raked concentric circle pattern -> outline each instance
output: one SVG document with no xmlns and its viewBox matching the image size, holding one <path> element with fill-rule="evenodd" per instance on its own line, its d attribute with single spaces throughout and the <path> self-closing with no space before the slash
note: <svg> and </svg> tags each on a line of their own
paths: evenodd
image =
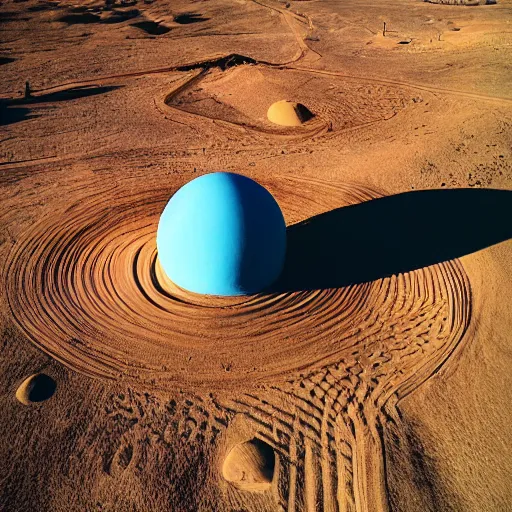
<svg viewBox="0 0 512 512">
<path fill-rule="evenodd" d="M 378 335 L 379 330 L 397 323 L 403 315 L 392 298 L 395 279 L 387 278 L 342 288 L 261 294 L 249 297 L 215 298 L 189 294 L 165 282 L 159 270 L 155 239 L 159 215 L 174 190 L 160 188 L 114 197 L 101 193 L 84 198 L 63 212 L 44 219 L 32 227 L 14 247 L 6 270 L 8 299 L 14 318 L 33 343 L 65 365 L 90 376 L 109 379 L 123 379 L 136 383 L 163 388 L 168 386 L 222 388 L 246 383 L 269 382 L 292 378 L 296 374 L 336 362 L 342 354 Z M 335 185 L 312 179 L 278 178 L 264 184 L 278 200 L 289 225 L 331 209 L 368 200 L 378 196 L 377 192 L 354 185 Z M 410 288 L 398 290 L 411 308 L 444 309 L 442 331 L 451 330 L 457 337 L 466 321 L 458 304 L 467 293 L 453 288 L 467 285 L 462 266 L 446 263 L 413 272 L 413 278 L 399 281 Z"/>
</svg>

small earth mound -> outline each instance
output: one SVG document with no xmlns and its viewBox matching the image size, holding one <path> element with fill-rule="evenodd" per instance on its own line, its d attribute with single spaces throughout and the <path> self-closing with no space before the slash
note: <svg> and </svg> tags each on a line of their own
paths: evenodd
<svg viewBox="0 0 512 512">
<path fill-rule="evenodd" d="M 270 122 L 283 126 L 300 126 L 315 116 L 309 109 L 300 103 L 296 103 L 286 100 L 281 100 L 271 105 L 267 113 L 267 117 Z"/>
<path fill-rule="evenodd" d="M 273 478 L 275 463 L 275 457 L 273 449 L 266 443 L 258 439 L 254 439 L 237 445 L 229 452 L 224 462 L 222 471 L 224 479 L 241 490 L 250 491 L 265 491 L 269 489 Z"/>
<path fill-rule="evenodd" d="M 16 391 L 16 397 L 23 405 L 28 405 L 48 400 L 55 393 L 56 387 L 56 381 L 44 373 L 32 375 L 23 381 L 23 382 Z"/>
</svg>

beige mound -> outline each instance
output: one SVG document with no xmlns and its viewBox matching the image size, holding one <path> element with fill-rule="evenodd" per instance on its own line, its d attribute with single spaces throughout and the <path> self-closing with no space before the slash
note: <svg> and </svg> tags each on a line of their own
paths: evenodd
<svg viewBox="0 0 512 512">
<path fill-rule="evenodd" d="M 271 105 L 267 113 L 268 120 L 275 124 L 283 126 L 299 126 L 315 116 L 304 105 L 286 100 L 281 100 Z"/>
<path fill-rule="evenodd" d="M 30 405 L 30 404 L 44 401 L 50 398 L 55 393 L 56 383 L 52 378 L 44 374 L 34 374 L 25 379 L 16 391 L 16 398 L 25 405 Z"/>
<path fill-rule="evenodd" d="M 253 439 L 253 440 L 237 445 L 230 451 L 224 462 L 223 469 L 223 477 L 241 490 L 250 491 L 264 491 L 270 488 L 273 477 L 275 462 L 275 456 L 271 447 L 259 439 Z"/>
</svg>

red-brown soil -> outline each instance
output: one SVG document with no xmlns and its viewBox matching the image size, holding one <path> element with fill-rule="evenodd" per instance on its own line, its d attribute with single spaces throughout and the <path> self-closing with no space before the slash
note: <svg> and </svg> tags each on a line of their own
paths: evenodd
<svg viewBox="0 0 512 512">
<path fill-rule="evenodd" d="M 512 509 L 511 452 L 512 212 L 512 91 L 510 78 L 512 1 L 467 6 L 404 0 L 369 2 L 243 0 L 131 2 L 106 9 L 104 2 L 38 1 L 3 1 L 0 7 L 1 126 L 0 289 L 0 511 L 341 512 L 419 511 L 502 512 Z M 155 240 L 158 217 L 172 193 L 195 176 L 216 170 L 249 175 L 273 192 L 289 225 L 286 270 L 272 289 L 252 297 L 223 298 L 192 295 L 172 285 L 159 268 Z M 281 126 L 267 116 L 270 106 L 284 99 L 294 105 Z M 301 104 L 312 116 L 292 118 Z"/>
</svg>

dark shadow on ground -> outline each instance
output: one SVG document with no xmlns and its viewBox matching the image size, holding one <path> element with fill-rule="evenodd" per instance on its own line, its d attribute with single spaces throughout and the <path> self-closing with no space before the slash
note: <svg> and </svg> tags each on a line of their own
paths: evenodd
<svg viewBox="0 0 512 512">
<path fill-rule="evenodd" d="M 89 6 L 86 5 L 82 6 L 78 6 L 72 7 L 68 9 L 68 12 L 75 14 L 80 13 L 92 12 L 93 9 Z"/>
<path fill-rule="evenodd" d="M 151 21 L 143 21 L 137 22 L 132 24 L 131 26 L 138 28 L 151 35 L 162 35 L 168 33 L 171 29 L 159 23 Z"/>
<path fill-rule="evenodd" d="M 8 11 L 3 11 L 5 12 L 0 12 L 0 24 L 5 23 L 13 22 L 30 21 L 30 18 L 26 17 L 20 17 L 20 13 L 19 13 L 15 11 L 14 12 Z"/>
<path fill-rule="evenodd" d="M 99 15 L 88 12 L 81 13 L 71 14 L 65 15 L 59 18 L 57 21 L 65 23 L 69 25 L 80 24 L 85 24 L 98 23 L 102 20 Z"/>
<path fill-rule="evenodd" d="M 125 11 L 112 11 L 108 17 L 102 19 L 100 15 L 89 12 L 77 12 L 76 10 L 70 14 L 67 14 L 61 17 L 57 20 L 68 25 L 102 23 L 103 24 L 114 24 L 123 22 L 137 17 L 140 15 L 140 11 L 136 9 Z"/>
<path fill-rule="evenodd" d="M 40 3 L 33 6 L 28 7 L 27 11 L 33 12 L 37 12 L 49 10 L 54 10 L 62 8 L 59 4 L 58 2 L 47 2 L 43 3 Z"/>
<path fill-rule="evenodd" d="M 30 108 L 22 107 L 10 107 L 0 100 L 0 126 L 5 126 L 9 125 L 14 124 L 21 121 L 34 118 L 40 116 L 32 114 Z"/>
<path fill-rule="evenodd" d="M 182 13 L 174 17 L 174 21 L 179 24 L 190 24 L 202 22 L 209 20 L 209 18 L 204 17 L 203 18 L 201 14 L 197 13 L 191 13 L 185 12 L 187 13 Z"/>
<path fill-rule="evenodd" d="M 47 94 L 33 95 L 27 97 L 11 98 L 0 98 L 0 126 L 5 126 L 28 119 L 39 117 L 38 115 L 31 114 L 31 109 L 23 106 L 26 105 L 35 105 L 43 103 L 48 103 L 74 100 L 94 95 L 103 94 L 122 87 L 123 86 L 83 86 Z"/>
<path fill-rule="evenodd" d="M 28 395 L 28 400 L 31 402 L 41 402 L 47 400 L 54 395 L 57 386 L 55 380 L 49 376 L 44 374 L 38 374 L 34 379 L 31 385 Z"/>
<path fill-rule="evenodd" d="M 435 512 L 453 510 L 464 510 L 460 498 L 456 495 L 444 484 L 445 480 L 438 472 L 436 460 L 427 453 L 421 439 L 419 426 L 405 419 L 397 423 L 388 423 L 383 430 L 385 441 L 385 457 L 387 492 L 392 511 L 400 512 L 409 512 L 412 503 L 417 504 L 415 509 L 424 512 Z"/>
<path fill-rule="evenodd" d="M 3 65 L 11 63 L 16 61 L 16 59 L 14 58 L 9 57 L 5 57 L 1 56 L 0 59 L 0 65 Z"/>
<path fill-rule="evenodd" d="M 469 254 L 512 237 L 512 191 L 489 189 L 451 189 L 447 190 L 431 190 L 403 193 L 333 210 L 288 227 L 286 263 L 282 275 L 271 291 L 295 291 L 309 289 L 335 288 L 374 280 L 395 274 L 414 270 Z"/>
<path fill-rule="evenodd" d="M 313 118 L 314 114 L 305 106 L 301 104 L 297 104 L 296 108 L 295 109 L 297 114 L 299 118 L 302 122 L 306 122 Z"/>
<path fill-rule="evenodd" d="M 103 94 L 122 87 L 123 86 L 82 86 L 56 92 L 38 95 L 36 94 L 28 97 L 16 98 L 5 100 L 1 100 L 2 104 L 13 105 L 47 103 L 73 100 L 96 95 Z"/>
</svg>

